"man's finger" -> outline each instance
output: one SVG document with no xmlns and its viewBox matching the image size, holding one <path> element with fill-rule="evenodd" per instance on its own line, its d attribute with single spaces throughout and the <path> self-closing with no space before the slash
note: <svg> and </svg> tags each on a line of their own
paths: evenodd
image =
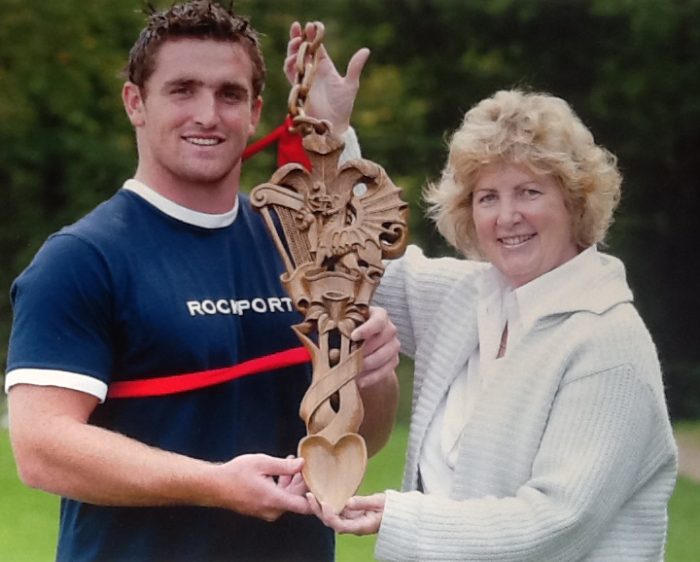
<svg viewBox="0 0 700 562">
<path fill-rule="evenodd" d="M 362 48 L 353 55 L 348 64 L 346 75 L 346 79 L 353 83 L 358 83 L 363 69 L 370 55 L 370 50 L 367 48 Z"/>
<path fill-rule="evenodd" d="M 291 24 L 290 29 L 290 39 L 294 39 L 300 37 L 301 37 L 301 24 L 297 21 L 295 21 Z"/>
<path fill-rule="evenodd" d="M 279 475 L 293 475 L 301 471 L 304 463 L 303 457 L 282 459 L 265 455 L 259 460 L 258 467 L 263 473 L 270 476 Z"/>
<path fill-rule="evenodd" d="M 308 41 L 311 42 L 316 38 L 317 32 L 317 27 L 315 23 L 313 22 L 307 22 L 305 28 L 305 36 Z"/>
<path fill-rule="evenodd" d="M 368 339 L 372 335 L 380 333 L 388 322 L 388 316 L 386 312 L 383 308 L 371 306 L 369 315 L 366 321 L 356 328 L 355 328 L 351 334 L 351 339 L 354 341 L 359 341 Z"/>
</svg>

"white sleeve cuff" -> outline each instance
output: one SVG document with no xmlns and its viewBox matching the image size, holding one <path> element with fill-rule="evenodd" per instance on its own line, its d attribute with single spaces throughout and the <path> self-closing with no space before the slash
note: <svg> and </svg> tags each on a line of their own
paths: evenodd
<svg viewBox="0 0 700 562">
<path fill-rule="evenodd" d="M 5 383 L 5 392 L 8 393 L 11 387 L 18 384 L 27 384 L 41 386 L 52 386 L 70 389 L 86 393 L 96 397 L 102 402 L 105 400 L 108 388 L 107 384 L 97 378 L 90 376 L 66 371 L 45 369 L 27 368 L 19 368 L 11 371 L 6 374 Z"/>
<path fill-rule="evenodd" d="M 344 143 L 344 148 L 339 160 L 339 165 L 341 165 L 348 161 L 361 158 L 362 156 L 358 138 L 356 133 L 353 127 L 349 126 L 343 134 L 341 138 Z"/>
</svg>

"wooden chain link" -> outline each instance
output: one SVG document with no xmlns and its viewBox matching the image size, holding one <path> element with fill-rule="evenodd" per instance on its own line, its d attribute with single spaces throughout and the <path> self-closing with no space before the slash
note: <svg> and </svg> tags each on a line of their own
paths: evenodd
<svg viewBox="0 0 700 562">
<path fill-rule="evenodd" d="M 325 28 L 321 22 L 315 21 L 312 25 L 317 29 L 313 41 L 308 40 L 305 25 L 302 31 L 302 42 L 297 53 L 295 79 L 288 100 L 288 111 L 293 120 L 294 126 L 290 129 L 294 132 L 304 135 L 308 134 L 314 130 L 319 133 L 327 132 L 328 125 L 324 122 L 306 115 L 305 104 L 312 85 L 317 67 L 319 55 L 318 50 L 324 40 Z"/>
</svg>

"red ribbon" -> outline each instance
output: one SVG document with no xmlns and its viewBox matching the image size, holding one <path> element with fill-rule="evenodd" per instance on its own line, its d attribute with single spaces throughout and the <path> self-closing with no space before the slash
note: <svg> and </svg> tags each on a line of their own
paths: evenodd
<svg viewBox="0 0 700 562">
<path fill-rule="evenodd" d="M 293 124 L 292 118 L 288 115 L 285 120 L 284 123 L 267 135 L 247 146 L 242 155 L 242 159 L 245 160 L 276 142 L 277 144 L 277 163 L 278 167 L 291 162 L 296 162 L 302 164 L 307 170 L 311 170 L 311 163 L 307 154 L 302 144 L 302 136 L 291 131 Z"/>
<path fill-rule="evenodd" d="M 128 381 L 120 381 L 110 384 L 107 395 L 108 398 L 133 398 L 159 396 L 174 394 L 204 388 L 237 379 L 242 377 L 291 366 L 302 364 L 310 361 L 309 352 L 301 346 L 243 362 L 233 366 L 216 369 L 176 375 Z"/>
</svg>

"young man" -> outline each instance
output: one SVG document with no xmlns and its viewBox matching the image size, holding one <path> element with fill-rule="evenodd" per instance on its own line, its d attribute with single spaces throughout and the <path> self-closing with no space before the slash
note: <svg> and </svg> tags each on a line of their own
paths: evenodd
<svg viewBox="0 0 700 562">
<path fill-rule="evenodd" d="M 300 471 L 304 460 L 291 458 L 304 431 L 297 409 L 311 378 L 308 365 L 291 365 L 280 360 L 300 345 L 289 326 L 300 320 L 278 282 L 283 266 L 261 220 L 239 190 L 241 155 L 259 120 L 265 70 L 256 33 L 246 22 L 215 3 L 197 0 L 152 15 L 131 52 L 122 96 L 128 117 L 135 128 L 139 160 L 135 175 L 121 190 L 81 220 L 50 237 L 11 289 L 15 314 L 10 344 L 7 380 L 11 436 L 19 472 L 26 484 L 63 496 L 57 560 L 75 562 L 85 560 L 306 560 L 333 559 L 333 535 L 309 511 Z M 382 445 L 390 431 L 397 397 L 395 329 L 381 310 L 353 334 L 365 340 L 365 372 L 358 378 L 367 411 L 362 429 L 371 452 Z M 317 78 L 334 97 L 318 99 L 333 105 L 339 128 L 346 127 L 365 53 L 357 54 L 343 79 L 327 58 Z M 262 358 L 267 367 L 260 373 L 221 383 L 221 370 Z"/>
</svg>

